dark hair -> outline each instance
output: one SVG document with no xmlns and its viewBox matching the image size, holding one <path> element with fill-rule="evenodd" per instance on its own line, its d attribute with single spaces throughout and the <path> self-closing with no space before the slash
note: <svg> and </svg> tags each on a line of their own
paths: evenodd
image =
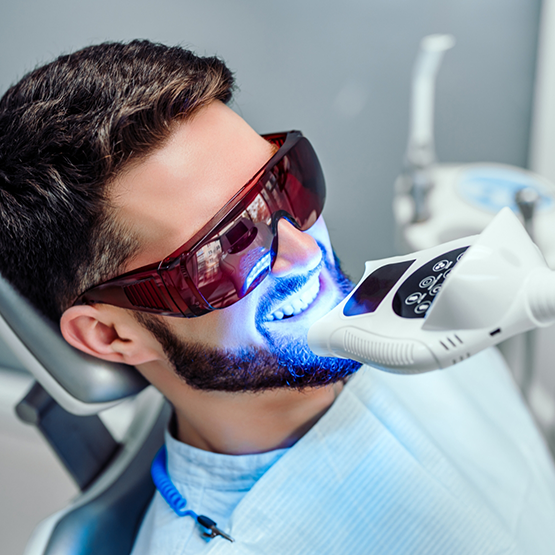
<svg viewBox="0 0 555 555">
<path fill-rule="evenodd" d="M 126 260 L 137 251 L 137 240 L 115 220 L 108 196 L 110 183 L 128 164 L 160 147 L 168 137 L 176 120 L 190 117 L 196 110 L 216 99 L 227 103 L 232 96 L 233 76 L 221 60 L 214 57 L 199 57 L 181 47 L 170 47 L 145 41 L 134 41 L 127 44 L 107 43 L 89 47 L 58 59 L 25 75 L 21 81 L 9 89 L 0 101 L 0 272 L 25 296 L 48 317 L 55 321 L 82 291 L 116 274 Z"/>
</svg>

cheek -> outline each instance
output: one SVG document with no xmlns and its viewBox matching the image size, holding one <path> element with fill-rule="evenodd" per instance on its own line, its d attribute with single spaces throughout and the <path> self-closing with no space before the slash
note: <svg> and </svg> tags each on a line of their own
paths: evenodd
<svg viewBox="0 0 555 555">
<path fill-rule="evenodd" d="M 326 248 L 328 259 L 330 263 L 334 263 L 333 251 L 332 248 L 328 230 L 322 215 L 320 216 L 313 226 L 305 232 L 314 238 L 318 242 Z"/>
<path fill-rule="evenodd" d="M 169 324 L 173 332 L 186 343 L 205 345 L 212 348 L 221 349 L 236 349 L 249 346 L 263 346 L 263 341 L 256 329 L 255 322 L 256 309 L 259 301 L 258 290 L 255 291 L 237 303 L 225 309 L 217 310 L 198 318 L 184 319 L 172 318 Z"/>
</svg>

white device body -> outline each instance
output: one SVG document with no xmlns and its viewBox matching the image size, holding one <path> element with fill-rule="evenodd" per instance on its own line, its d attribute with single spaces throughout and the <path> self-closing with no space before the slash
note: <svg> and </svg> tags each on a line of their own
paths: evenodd
<svg viewBox="0 0 555 555">
<path fill-rule="evenodd" d="M 318 355 L 353 359 L 395 373 L 412 374 L 448 367 L 514 335 L 555 321 L 555 274 L 549 269 L 543 256 L 512 211 L 505 207 L 480 235 L 459 239 L 412 254 L 367 262 L 363 277 L 348 297 L 333 310 L 314 324 L 308 332 L 308 345 Z"/>
</svg>

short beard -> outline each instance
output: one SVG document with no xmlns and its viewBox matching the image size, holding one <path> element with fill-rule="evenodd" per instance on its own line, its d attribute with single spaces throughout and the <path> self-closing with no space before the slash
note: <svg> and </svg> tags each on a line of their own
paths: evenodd
<svg viewBox="0 0 555 555">
<path fill-rule="evenodd" d="M 361 364 L 351 360 L 316 356 L 308 346 L 306 338 L 293 339 L 289 336 L 275 338 L 264 326 L 261 320 L 257 318 L 257 328 L 268 344 L 268 348 L 248 347 L 237 350 L 211 348 L 200 344 L 188 344 L 177 337 L 162 318 L 139 312 L 133 312 L 136 318 L 160 343 L 177 376 L 194 389 L 209 391 L 242 392 L 257 392 L 285 387 L 299 389 L 325 386 L 345 379 L 359 369 Z M 334 265 L 328 263 L 324 246 L 320 245 L 327 268 L 343 297 L 352 289 L 352 282 L 342 273 L 337 257 Z M 292 290 L 300 290 L 309 278 L 305 279 L 294 278 L 290 280 L 282 280 L 283 295 L 290 294 Z M 268 310 L 263 300 L 257 314 L 265 314 Z"/>
</svg>

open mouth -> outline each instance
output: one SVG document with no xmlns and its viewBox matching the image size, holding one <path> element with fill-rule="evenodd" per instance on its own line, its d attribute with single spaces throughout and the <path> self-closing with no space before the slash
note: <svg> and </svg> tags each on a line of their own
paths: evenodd
<svg viewBox="0 0 555 555">
<path fill-rule="evenodd" d="M 283 301 L 273 312 L 266 316 L 265 320 L 268 321 L 281 320 L 295 316 L 303 312 L 311 305 L 318 295 L 320 288 L 319 274 L 315 274 L 300 291 L 295 293 Z"/>
</svg>

